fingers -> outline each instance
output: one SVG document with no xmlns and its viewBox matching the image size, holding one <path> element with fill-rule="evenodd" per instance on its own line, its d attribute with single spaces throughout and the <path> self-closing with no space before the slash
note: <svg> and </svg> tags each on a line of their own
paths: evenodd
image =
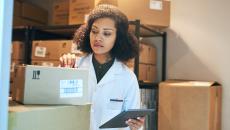
<svg viewBox="0 0 230 130">
<path fill-rule="evenodd" d="M 74 67 L 76 59 L 76 58 L 75 54 L 73 54 L 67 53 L 69 54 L 64 54 L 64 55 L 60 57 L 60 65 L 61 67 L 65 67 L 74 68 L 75 66 Z"/>
<path fill-rule="evenodd" d="M 129 126 L 131 130 L 137 130 L 143 126 L 145 121 L 145 118 L 143 117 L 139 117 L 136 119 L 130 119 L 125 122 L 129 125 Z"/>
</svg>

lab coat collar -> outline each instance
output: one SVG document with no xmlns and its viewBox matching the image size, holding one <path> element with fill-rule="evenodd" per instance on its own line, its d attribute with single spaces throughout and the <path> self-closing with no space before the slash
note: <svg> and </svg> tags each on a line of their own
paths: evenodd
<svg viewBox="0 0 230 130">
<path fill-rule="evenodd" d="M 96 85 L 101 86 L 104 84 L 110 82 L 111 84 L 113 80 L 114 81 L 116 78 L 116 76 L 120 75 L 122 72 L 122 68 L 124 67 L 122 63 L 123 62 L 121 62 L 116 59 L 115 58 L 113 65 L 111 67 L 99 82 L 99 83 Z M 90 60 L 90 69 L 92 69 L 91 72 L 93 72 L 95 76 L 95 81 L 96 79 L 95 71 L 94 69 L 92 61 L 92 55 L 93 57 L 92 53 L 89 58 Z"/>
</svg>

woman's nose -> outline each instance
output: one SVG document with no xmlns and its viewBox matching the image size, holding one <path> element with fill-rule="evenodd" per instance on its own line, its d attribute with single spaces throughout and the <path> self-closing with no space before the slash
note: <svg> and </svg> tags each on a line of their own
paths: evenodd
<svg viewBox="0 0 230 130">
<path fill-rule="evenodd" d="M 98 41 L 102 41 L 103 39 L 103 38 L 100 33 L 99 33 L 95 35 L 95 39 Z"/>
</svg>

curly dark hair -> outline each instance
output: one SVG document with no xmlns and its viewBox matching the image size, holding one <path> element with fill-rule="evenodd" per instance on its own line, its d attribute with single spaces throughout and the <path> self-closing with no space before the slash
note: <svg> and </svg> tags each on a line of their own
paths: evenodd
<svg viewBox="0 0 230 130">
<path fill-rule="evenodd" d="M 116 36 L 116 38 L 114 46 L 111 50 L 110 52 L 111 56 L 122 62 L 126 62 L 131 59 L 137 56 L 138 54 L 138 41 L 134 34 L 128 31 L 129 26 L 128 19 L 118 8 L 112 5 L 102 4 L 94 8 L 90 13 L 88 19 L 87 24 L 80 27 L 76 32 L 74 38 L 74 42 L 78 44 L 80 50 L 83 52 L 88 54 L 93 52 L 91 47 L 90 44 L 90 34 L 92 26 L 95 20 L 102 18 L 109 18 L 113 20 L 114 20 L 116 29 L 117 29 Z"/>
</svg>

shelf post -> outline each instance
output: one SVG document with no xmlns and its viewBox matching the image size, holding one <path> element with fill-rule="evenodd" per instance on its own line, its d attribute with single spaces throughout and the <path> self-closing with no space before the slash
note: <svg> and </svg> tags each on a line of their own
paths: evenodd
<svg viewBox="0 0 230 130">
<path fill-rule="evenodd" d="M 140 29 L 141 25 L 140 24 L 140 20 L 135 20 L 135 35 L 138 41 L 138 49 L 139 51 L 140 47 L 140 40 L 139 42 L 140 34 Z M 135 57 L 134 70 L 135 75 L 136 73 L 137 79 L 139 76 L 139 53 L 141 52 L 138 51 L 138 55 Z"/>
</svg>

